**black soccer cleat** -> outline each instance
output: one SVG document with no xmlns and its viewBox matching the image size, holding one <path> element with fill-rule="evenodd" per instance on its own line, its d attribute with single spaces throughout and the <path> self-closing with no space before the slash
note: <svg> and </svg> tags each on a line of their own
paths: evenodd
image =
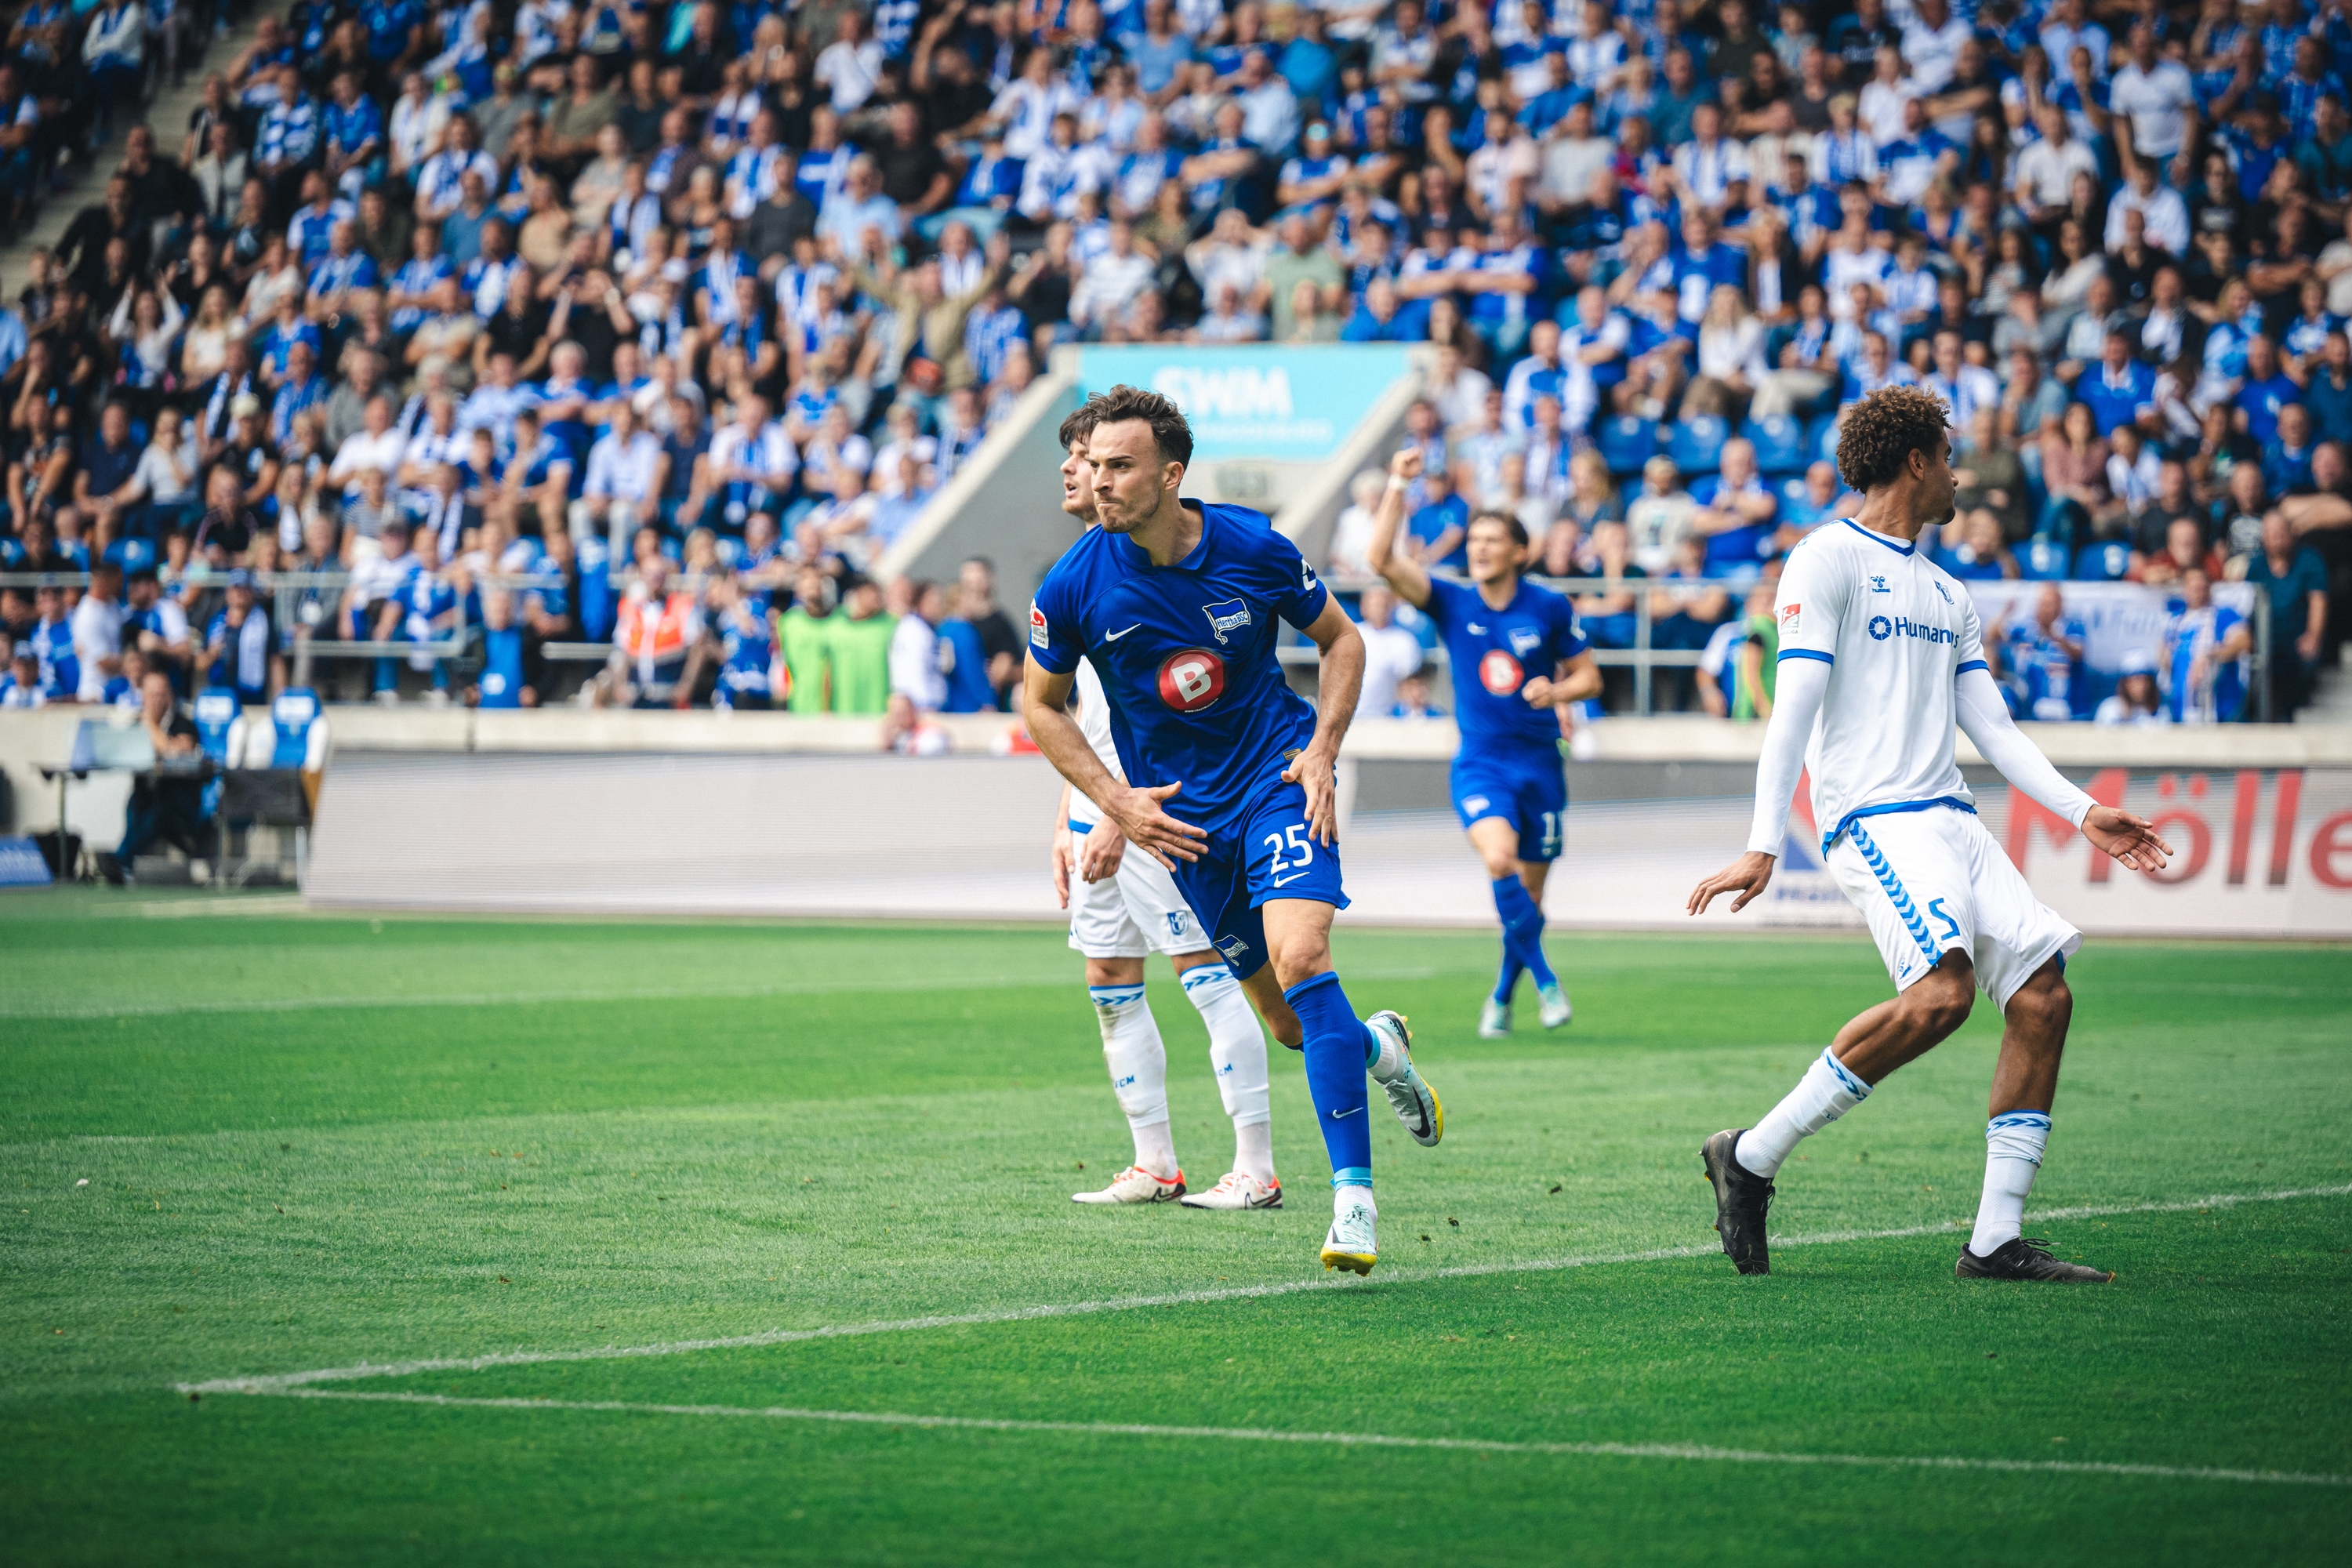
<svg viewBox="0 0 2352 1568">
<path fill-rule="evenodd" d="M 1739 1164 L 1736 1157 L 1736 1145 L 1744 1130 L 1726 1130 L 1708 1138 L 1702 1146 L 1703 1164 L 1717 1195 L 1718 1212 L 1715 1226 L 1721 1237 L 1723 1248 L 1742 1275 L 1769 1273 L 1766 1225 L 1768 1209 L 1776 1190 L 1769 1179 L 1759 1176 Z"/>
<path fill-rule="evenodd" d="M 1956 1278 L 1963 1280 L 1979 1279 L 2086 1283 L 2110 1282 L 2114 1274 L 2054 1258 L 2046 1241 L 2035 1238 L 2014 1237 L 2000 1246 L 1988 1257 L 1979 1257 L 1965 1244 L 1955 1267 Z"/>
</svg>

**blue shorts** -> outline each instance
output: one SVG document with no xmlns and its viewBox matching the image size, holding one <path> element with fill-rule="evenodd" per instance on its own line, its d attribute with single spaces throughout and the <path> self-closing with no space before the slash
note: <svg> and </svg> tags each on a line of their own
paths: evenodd
<svg viewBox="0 0 2352 1568">
<path fill-rule="evenodd" d="M 1563 763 L 1557 754 L 1532 752 L 1520 755 L 1458 755 L 1451 768 L 1450 789 L 1459 820 L 1465 830 L 1475 822 L 1494 817 L 1510 823 L 1518 833 L 1518 858 L 1531 862 L 1549 862 L 1560 855 L 1568 793 Z"/>
<path fill-rule="evenodd" d="M 1278 784 L 1226 826 L 1213 829 L 1197 861 L 1175 861 L 1174 879 L 1181 892 L 1237 978 L 1247 979 L 1264 966 L 1268 958 L 1260 906 L 1270 899 L 1302 899 L 1330 904 L 1335 910 L 1347 908 L 1337 847 L 1315 842 L 1310 835 L 1303 786 Z"/>
</svg>

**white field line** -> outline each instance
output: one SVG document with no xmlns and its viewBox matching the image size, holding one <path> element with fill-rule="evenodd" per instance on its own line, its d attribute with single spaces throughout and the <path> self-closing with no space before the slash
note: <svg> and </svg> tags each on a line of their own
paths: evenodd
<svg viewBox="0 0 2352 1568">
<path fill-rule="evenodd" d="M 714 999 L 756 999 L 793 995 L 873 991 L 904 992 L 1058 986 L 1070 984 L 1069 973 L 1011 976 L 1002 973 L 862 980 L 820 980 L 748 986 L 685 986 L 564 991 L 317 996 L 184 1001 L 94 1005 L 74 1004 L 0 1005 L 0 1019 L 89 1019 L 195 1014 L 271 1013 L 350 1008 L 542 1005 L 547 1004 Z M 1350 970 L 1353 977 L 1374 980 L 1433 978 L 1438 972 L 1430 968 Z"/>
<path fill-rule="evenodd" d="M 1375 1288 L 1343 1275 L 1267 1284 L 802 1329 L 776 1330 L 746 1335 L 638 1345 L 551 1351 L 520 1351 L 469 1357 L 425 1359 L 217 1379 L 173 1385 L 186 1394 L 284 1394 L 320 1384 L 499 1367 L 659 1357 L 718 1350 L 754 1348 L 818 1340 L 1016 1322 L 1120 1311 L 1269 1298 L 1318 1289 Z M 1720 1249 L 1711 1245 L 1672 1247 L 1621 1253 L 1393 1271 L 1382 1280 L 1383 1285 L 1568 1269 L 1707 1256 Z M 2032 1224 L 2103 1216 L 2186 1212 L 2304 1198 L 2352 1196 L 2352 1184 L 2322 1187 L 2216 1195 L 2178 1202 L 2052 1209 L 2033 1215 Z M 1867 1231 L 1852 1230 L 1770 1238 L 1775 1248 L 1948 1234 L 1958 1220 L 1939 1224 Z"/>
<path fill-rule="evenodd" d="M 457 1408 L 728 1417 L 1009 1433 L 1307 1444 L 1541 1456 L 1575 1456 L 1730 1463 L 2031 1473 L 2331 1487 L 2352 1486 L 2352 1476 L 2246 1469 L 2084 1461 L 2028 1460 L 1939 1456 L 1876 1456 L 1759 1451 L 1699 1445 L 1515 1441 L 1272 1429 L 1002 1419 L 892 1413 L 514 1398 L 467 1398 L 410 1393 L 285 1388 L 272 1391 L 276 1397 L 388 1403 Z"/>
</svg>

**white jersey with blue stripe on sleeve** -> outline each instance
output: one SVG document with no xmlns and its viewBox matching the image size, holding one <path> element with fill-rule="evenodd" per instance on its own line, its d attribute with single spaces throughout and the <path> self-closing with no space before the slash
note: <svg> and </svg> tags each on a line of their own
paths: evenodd
<svg viewBox="0 0 2352 1568">
<path fill-rule="evenodd" d="M 1815 821 L 1827 846 L 1855 818 L 1946 805 L 1973 813 L 1973 800 L 1956 761 L 1957 679 L 1965 669 L 1985 668 L 1979 618 L 1962 585 L 1905 542 L 1843 520 L 1814 530 L 1792 551 L 1779 584 L 1779 660 L 1817 660 L 1832 666 L 1828 687 L 1806 751 Z M 1778 854 L 1779 841 L 1749 847 Z"/>
<path fill-rule="evenodd" d="M 1295 547 L 1261 512 L 1239 507 L 1186 502 L 1202 515 L 1202 540 L 1181 562 L 1160 568 L 1126 534 L 1089 529 L 1049 571 L 1032 605 L 1029 656 L 1050 673 L 1069 674 L 1086 658 L 1102 679 L 1116 747 L 1127 781 L 1148 787 L 1181 781 L 1182 790 L 1166 805 L 1172 815 L 1214 832 L 1239 822 L 1314 737 L 1315 711 L 1288 688 L 1276 656 L 1277 619 L 1304 629 L 1323 613 L 1328 593 Z"/>
</svg>

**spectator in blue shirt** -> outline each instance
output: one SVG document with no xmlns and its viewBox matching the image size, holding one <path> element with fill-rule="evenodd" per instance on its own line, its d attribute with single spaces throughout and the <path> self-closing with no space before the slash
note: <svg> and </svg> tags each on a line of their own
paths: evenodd
<svg viewBox="0 0 2352 1568">
<path fill-rule="evenodd" d="M 2152 408 L 2156 377 L 2153 368 L 2131 357 L 2131 336 L 2124 331 L 2110 331 L 2104 340 L 2100 367 L 2079 377 L 2074 389 L 2078 399 L 2091 407 L 2099 431 L 2104 435 L 2123 425 L 2133 424 Z"/>
<path fill-rule="evenodd" d="M 2245 378 L 2235 399 L 2239 427 L 2258 444 L 2266 445 L 2276 437 L 2278 414 L 2287 404 L 2301 401 L 2302 390 L 2280 367 L 2275 347 L 2269 336 L 2258 333 L 2251 339 L 2247 346 Z"/>
<path fill-rule="evenodd" d="M 2275 437 L 2263 446 L 2261 461 L 2268 491 L 2274 496 L 2307 493 L 2313 489 L 2312 460 L 2315 447 L 2310 413 L 2301 403 L 2291 403 L 2280 409 Z"/>
<path fill-rule="evenodd" d="M 1430 470 L 1423 479 L 1425 503 L 1410 517 L 1408 527 L 1415 557 L 1423 566 L 1456 570 L 1467 568 L 1464 547 L 1470 513 L 1468 503 L 1454 492 L 1450 474 L 1442 467 Z"/>
</svg>

